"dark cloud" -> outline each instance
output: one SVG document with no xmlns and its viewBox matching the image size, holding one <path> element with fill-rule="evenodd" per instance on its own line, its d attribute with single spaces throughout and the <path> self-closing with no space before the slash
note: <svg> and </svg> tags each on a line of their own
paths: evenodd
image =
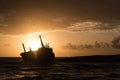
<svg viewBox="0 0 120 80">
<path fill-rule="evenodd" d="M 88 21 L 100 23 L 95 26 L 95 25 L 89 28 L 89 26 L 88 24 L 88 28 L 83 28 L 89 30 L 89 29 L 94 30 L 100 29 L 101 30 L 105 30 L 118 29 L 120 24 L 120 1 L 118 0 L 0 0 L 0 33 L 9 34 L 18 34 L 36 31 L 45 30 L 61 29 L 69 27 L 71 27 L 72 23 L 76 28 L 76 24 Z M 83 25 L 82 27 L 84 27 Z"/>
<path fill-rule="evenodd" d="M 81 44 L 75 45 L 77 44 L 68 43 L 67 45 L 63 46 L 61 46 L 65 49 L 77 49 L 75 50 L 80 49 L 88 49 L 101 48 L 108 48 L 113 46 L 109 44 L 111 43 L 103 42 L 99 42 L 97 41 L 93 44 Z M 114 48 L 116 48 L 115 46 Z"/>
<path fill-rule="evenodd" d="M 120 36 L 118 36 L 114 38 L 113 39 L 110 43 L 104 42 L 99 42 L 97 41 L 93 44 L 78 44 L 76 45 L 77 44 L 68 43 L 67 45 L 63 46 L 62 47 L 66 49 L 85 49 L 98 48 L 111 48 L 120 49 Z"/>
<path fill-rule="evenodd" d="M 120 48 L 120 36 L 117 37 L 112 40 L 112 47 L 115 48 Z"/>
<path fill-rule="evenodd" d="M 95 45 L 87 44 L 82 45 L 84 44 L 82 44 L 78 45 L 80 44 L 76 45 L 71 43 L 66 44 L 68 45 L 62 46 L 62 47 L 66 49 L 87 49 L 96 48 L 100 48 L 102 46 L 97 42 L 95 42 Z"/>
</svg>

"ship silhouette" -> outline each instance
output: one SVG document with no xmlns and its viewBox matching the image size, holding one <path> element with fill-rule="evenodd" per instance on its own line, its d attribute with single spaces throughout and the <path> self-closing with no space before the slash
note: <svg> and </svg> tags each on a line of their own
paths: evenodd
<svg viewBox="0 0 120 80">
<path fill-rule="evenodd" d="M 48 44 L 44 46 L 44 44 L 42 40 L 41 36 L 39 36 L 42 48 L 41 46 L 41 48 L 37 48 L 39 49 L 35 51 L 32 51 L 30 47 L 28 48 L 31 50 L 27 51 L 26 51 L 24 43 L 22 43 L 22 44 L 24 51 L 25 52 L 20 53 L 20 56 L 22 56 L 23 61 L 27 63 L 31 63 L 44 64 L 54 63 L 55 61 L 55 55 L 52 48 L 49 47 L 49 44 Z"/>
</svg>

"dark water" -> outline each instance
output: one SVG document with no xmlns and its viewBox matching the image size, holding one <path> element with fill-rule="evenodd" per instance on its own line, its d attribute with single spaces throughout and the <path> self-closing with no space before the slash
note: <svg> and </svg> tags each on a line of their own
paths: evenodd
<svg viewBox="0 0 120 80">
<path fill-rule="evenodd" d="M 55 64 L 47 66 L 40 66 L 27 64 L 23 64 L 19 63 L 20 59 L 21 58 L 0 58 L 0 80 L 120 80 L 120 63 L 87 63 L 71 62 L 64 62 L 64 60 L 62 61 L 57 61 Z"/>
</svg>

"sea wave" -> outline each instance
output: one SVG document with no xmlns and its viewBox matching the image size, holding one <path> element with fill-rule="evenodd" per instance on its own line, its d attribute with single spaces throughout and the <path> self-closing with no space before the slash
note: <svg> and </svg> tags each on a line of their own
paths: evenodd
<svg viewBox="0 0 120 80">
<path fill-rule="evenodd" d="M 1 59 L 0 57 L 0 79 L 3 80 L 120 80 L 120 63 L 88 63 L 72 62 L 61 62 L 59 61 L 54 64 L 45 66 L 41 66 L 29 64 L 19 64 L 20 58 L 16 59 L 17 58 L 11 58 Z"/>
</svg>

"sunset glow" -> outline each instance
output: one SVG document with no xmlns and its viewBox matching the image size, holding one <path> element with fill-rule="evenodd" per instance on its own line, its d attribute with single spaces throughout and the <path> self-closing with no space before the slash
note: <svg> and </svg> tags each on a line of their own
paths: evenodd
<svg viewBox="0 0 120 80">
<path fill-rule="evenodd" d="M 92 80 L 103 80 L 101 79 L 110 80 L 120 80 L 120 0 L 0 0 L 0 80 L 22 80 L 26 79 L 31 80 L 47 80 L 45 79 L 52 80 L 62 80 L 60 79 L 69 80 L 80 80 L 78 79 L 85 80 L 83 79 Z"/>
<path fill-rule="evenodd" d="M 31 40 L 29 43 L 30 47 L 33 51 L 38 49 L 40 47 L 40 43 L 36 40 Z"/>
<path fill-rule="evenodd" d="M 49 44 L 50 47 L 53 48 L 54 52 L 57 57 L 66 56 L 73 56 L 104 55 L 119 54 L 120 52 L 120 14 L 120 7 L 119 3 L 120 1 L 116 0 L 99 0 L 101 1 L 95 0 L 52 0 L 25 0 L 21 1 L 17 0 L 0 0 L 0 31 L 0 55 L 1 57 L 12 56 L 20 56 L 20 53 L 25 51 L 24 50 L 21 44 L 24 43 L 26 51 L 29 51 L 29 47 L 34 51 L 41 47 L 40 38 L 39 40 L 39 35 L 41 35 L 44 45 Z"/>
</svg>

